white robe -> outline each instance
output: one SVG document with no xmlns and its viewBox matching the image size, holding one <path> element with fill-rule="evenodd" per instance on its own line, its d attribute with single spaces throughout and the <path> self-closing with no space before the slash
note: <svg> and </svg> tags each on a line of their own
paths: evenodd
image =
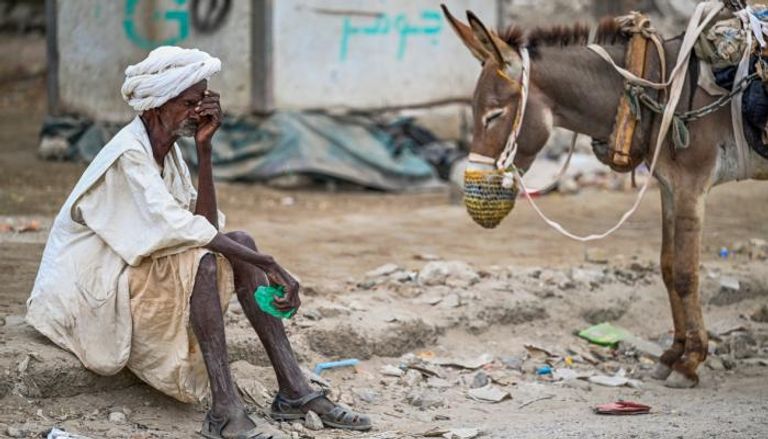
<svg viewBox="0 0 768 439">
<path fill-rule="evenodd" d="M 87 368 L 99 374 L 110 375 L 119 372 L 127 363 L 131 350 L 132 324 L 127 266 L 137 266 L 145 257 L 169 255 L 204 246 L 214 238 L 218 231 L 203 217 L 193 214 L 196 195 L 189 171 L 176 144 L 167 155 L 162 169 L 154 160 L 147 132 L 140 118 L 136 117 L 109 142 L 89 165 L 54 221 L 28 305 L 27 322 L 58 345 L 74 353 Z M 89 197 L 91 191 L 100 191 L 99 196 Z M 218 223 L 223 227 L 223 216 Z"/>
</svg>

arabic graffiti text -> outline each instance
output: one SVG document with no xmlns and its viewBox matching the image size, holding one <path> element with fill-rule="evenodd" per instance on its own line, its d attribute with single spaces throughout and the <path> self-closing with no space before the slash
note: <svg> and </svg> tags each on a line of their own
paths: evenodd
<svg viewBox="0 0 768 439">
<path fill-rule="evenodd" d="M 443 30 L 443 18 L 438 10 L 424 10 L 419 14 L 420 24 L 412 24 L 405 13 L 393 15 L 385 14 L 380 14 L 370 22 L 363 25 L 354 24 L 352 16 L 345 16 L 343 21 L 339 56 L 341 61 L 347 60 L 349 56 L 350 46 L 353 39 L 358 38 L 386 37 L 392 35 L 397 36 L 397 43 L 396 58 L 401 61 L 406 53 L 410 39 L 415 37 L 430 38 L 432 44 L 437 45 L 439 41 L 439 36 Z"/>
</svg>

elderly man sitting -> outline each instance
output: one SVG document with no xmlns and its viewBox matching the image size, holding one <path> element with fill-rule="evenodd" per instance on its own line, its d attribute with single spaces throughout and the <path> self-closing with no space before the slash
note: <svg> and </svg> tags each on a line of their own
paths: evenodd
<svg viewBox="0 0 768 439">
<path fill-rule="evenodd" d="M 122 96 L 140 114 L 108 143 L 87 168 L 54 221 L 28 305 L 27 322 L 58 345 L 73 352 L 89 370 L 108 376 L 126 367 L 151 386 L 184 402 L 198 402 L 211 390 L 212 403 L 200 433 L 207 438 L 268 438 L 281 436 L 276 429 L 249 416 L 234 387 L 227 356 L 223 314 L 234 292 L 263 344 L 276 373 L 279 388 L 270 415 L 277 420 L 301 420 L 310 409 L 318 414 L 327 426 L 359 430 L 370 429 L 370 419 L 329 401 L 322 393 L 313 390 L 298 366 L 281 321 L 261 311 L 252 293 L 259 285 L 278 284 L 285 286 L 285 297 L 274 300 L 277 309 L 288 310 L 299 306 L 299 284 L 272 257 L 258 251 L 253 239 L 244 232 L 221 233 L 225 221 L 217 206 L 211 166 L 212 137 L 221 124 L 222 114 L 218 94 L 207 89 L 207 80 L 221 68 L 220 60 L 200 51 L 165 46 L 152 51 L 144 61 L 127 68 Z M 175 141 L 181 136 L 195 136 L 199 167 L 197 190 L 193 187 L 189 172 Z"/>
</svg>

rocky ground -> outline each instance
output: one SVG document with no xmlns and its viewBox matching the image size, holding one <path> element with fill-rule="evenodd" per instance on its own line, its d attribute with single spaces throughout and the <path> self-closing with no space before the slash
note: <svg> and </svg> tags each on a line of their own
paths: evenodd
<svg viewBox="0 0 768 439">
<path fill-rule="evenodd" d="M 344 434 L 334 430 L 314 431 L 299 423 L 279 425 L 291 437 L 314 438 L 354 437 L 388 438 L 415 437 L 661 437 L 759 437 L 768 430 L 765 378 L 768 374 L 768 279 L 762 260 L 707 264 L 704 269 L 704 294 L 712 342 L 699 389 L 671 391 L 648 377 L 661 348 L 671 343 L 666 316 L 647 312 L 664 307 L 657 264 L 639 259 L 620 265 L 589 263 L 565 269 L 490 266 L 480 269 L 459 261 L 444 261 L 433 255 L 420 255 L 404 264 L 386 264 L 355 279 L 314 285 L 307 289 L 304 310 L 287 325 L 298 356 L 317 385 L 328 389 L 333 399 L 372 415 L 377 428 L 369 434 Z M 126 372 L 107 379 L 85 371 L 72 356 L 51 345 L 24 324 L 19 315 L 4 316 L 0 346 L 0 398 L 0 429 L 12 437 L 36 437 L 54 427 L 92 437 L 190 437 L 198 426 L 207 404 L 186 407 L 160 395 Z M 228 343 L 238 388 L 255 412 L 262 415 L 277 387 L 270 367 L 237 302 L 233 302 L 227 315 Z M 614 348 L 596 346 L 572 333 L 607 320 L 627 328 L 635 335 Z M 620 419 L 593 414 L 592 406 L 621 399 L 638 401 L 652 406 L 651 415 Z M 309 370 L 326 359 L 361 359 L 359 366 L 324 371 L 318 376 Z"/>
</svg>

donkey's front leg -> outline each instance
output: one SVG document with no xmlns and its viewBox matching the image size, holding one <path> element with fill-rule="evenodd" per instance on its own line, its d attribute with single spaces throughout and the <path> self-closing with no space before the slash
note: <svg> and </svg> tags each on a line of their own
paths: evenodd
<svg viewBox="0 0 768 439">
<path fill-rule="evenodd" d="M 674 329 L 674 337 L 672 346 L 663 353 L 652 377 L 659 380 L 666 380 L 669 376 L 675 363 L 683 356 L 685 347 L 686 329 L 685 314 L 682 300 L 675 290 L 674 281 L 674 267 L 675 243 L 674 239 L 675 219 L 674 200 L 672 190 L 664 181 L 660 179 L 660 187 L 662 207 L 662 240 L 660 264 L 663 281 L 668 293 L 673 321 Z"/>
<path fill-rule="evenodd" d="M 685 323 L 685 348 L 683 356 L 673 365 L 673 371 L 664 384 L 669 387 L 680 388 L 694 387 L 700 381 L 696 369 L 707 357 L 708 338 L 704 323 L 700 301 L 699 280 L 699 271 L 700 251 L 704 212 L 704 192 L 693 193 L 695 185 L 683 185 L 681 189 L 676 190 L 674 203 L 675 217 L 673 279 L 674 290 L 682 301 Z"/>
</svg>

